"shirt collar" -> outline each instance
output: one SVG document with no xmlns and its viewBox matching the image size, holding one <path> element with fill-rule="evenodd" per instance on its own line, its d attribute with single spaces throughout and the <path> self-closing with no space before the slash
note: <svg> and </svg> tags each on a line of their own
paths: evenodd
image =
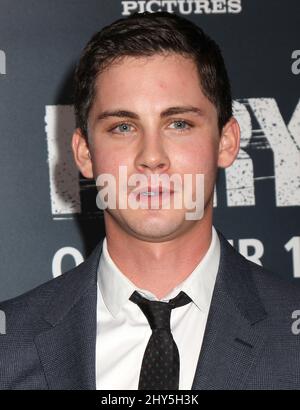
<svg viewBox="0 0 300 410">
<path fill-rule="evenodd" d="M 192 300 L 195 305 L 202 311 L 208 311 L 209 309 L 220 260 L 220 242 L 216 230 L 212 226 L 212 238 L 209 249 L 196 267 L 187 278 L 169 292 L 161 301 L 167 301 L 176 296 L 180 291 L 184 291 Z M 104 237 L 102 251 L 99 263 L 98 272 L 98 285 L 105 304 L 107 308 L 115 318 L 133 292 L 137 291 L 150 300 L 158 300 L 154 294 L 147 290 L 139 288 L 122 273 L 111 258 L 108 251 L 106 238 Z"/>
</svg>

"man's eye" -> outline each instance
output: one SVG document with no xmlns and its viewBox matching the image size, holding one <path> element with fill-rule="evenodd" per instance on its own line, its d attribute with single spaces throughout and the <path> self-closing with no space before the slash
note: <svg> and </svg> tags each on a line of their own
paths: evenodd
<svg viewBox="0 0 300 410">
<path fill-rule="evenodd" d="M 182 120 L 179 120 L 172 122 L 171 127 L 172 128 L 179 130 L 184 130 L 190 128 L 190 126 L 186 121 Z"/>
<path fill-rule="evenodd" d="M 120 124 L 113 128 L 111 131 L 115 132 L 126 133 L 132 131 L 132 127 L 131 125 L 126 123 L 121 123 L 123 124 Z"/>
</svg>

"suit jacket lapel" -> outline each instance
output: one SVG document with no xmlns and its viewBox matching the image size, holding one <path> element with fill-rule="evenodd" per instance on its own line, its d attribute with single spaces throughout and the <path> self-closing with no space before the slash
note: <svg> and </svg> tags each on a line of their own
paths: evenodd
<svg viewBox="0 0 300 410">
<path fill-rule="evenodd" d="M 48 385 L 50 389 L 96 389 L 95 365 L 97 314 L 97 269 L 102 247 L 102 240 L 93 253 L 84 263 L 68 273 L 62 275 L 59 279 L 51 283 L 52 289 L 47 288 L 47 292 L 40 306 L 35 306 L 47 324 L 44 330 L 35 337 L 35 343 L 45 375 Z"/>
<path fill-rule="evenodd" d="M 243 389 L 250 370 L 259 357 L 260 352 L 266 340 L 266 336 L 261 329 L 261 324 L 266 317 L 266 313 L 260 299 L 251 275 L 250 265 L 229 245 L 224 237 L 219 233 L 221 244 L 221 255 L 220 264 L 201 350 L 193 383 L 192 388 L 196 390 L 207 389 Z"/>
</svg>

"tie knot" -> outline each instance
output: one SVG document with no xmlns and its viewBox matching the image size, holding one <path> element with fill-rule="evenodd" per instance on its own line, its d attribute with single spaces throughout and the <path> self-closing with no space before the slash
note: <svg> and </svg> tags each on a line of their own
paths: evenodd
<svg viewBox="0 0 300 410">
<path fill-rule="evenodd" d="M 138 305 L 145 315 L 149 323 L 152 330 L 157 329 L 166 329 L 170 331 L 170 322 L 171 310 L 189 303 L 192 301 L 188 295 L 182 291 L 175 297 L 168 302 L 154 301 L 149 300 L 140 295 L 137 291 L 134 291 L 129 299 L 134 303 Z"/>
</svg>

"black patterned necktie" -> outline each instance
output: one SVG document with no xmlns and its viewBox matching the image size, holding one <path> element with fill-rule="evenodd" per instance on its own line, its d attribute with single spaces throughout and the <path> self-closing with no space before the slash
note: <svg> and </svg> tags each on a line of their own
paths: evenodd
<svg viewBox="0 0 300 410">
<path fill-rule="evenodd" d="M 148 300 L 135 291 L 129 299 L 138 305 L 145 315 L 149 323 L 152 330 L 152 334 L 147 344 L 142 363 L 138 389 L 141 390 L 179 390 L 179 372 L 180 362 L 178 349 L 171 332 L 170 323 L 171 313 L 172 309 L 182 306 L 191 302 L 191 298 L 182 291 L 174 298 L 166 302 Z"/>
</svg>

